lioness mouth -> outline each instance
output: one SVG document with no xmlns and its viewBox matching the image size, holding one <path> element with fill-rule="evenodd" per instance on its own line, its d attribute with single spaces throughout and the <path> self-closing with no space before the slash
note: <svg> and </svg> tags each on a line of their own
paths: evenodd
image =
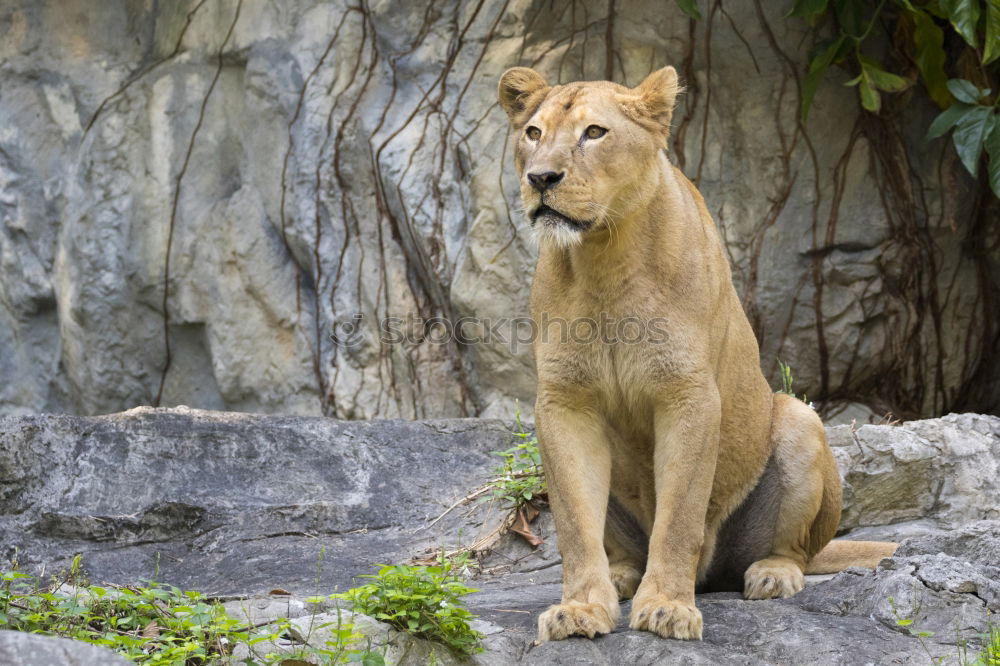
<svg viewBox="0 0 1000 666">
<path fill-rule="evenodd" d="M 592 222 L 573 219 L 543 204 L 534 211 L 531 215 L 532 223 L 537 223 L 540 219 L 543 223 L 550 224 L 556 224 L 563 223 L 579 231 L 583 231 L 587 229 L 591 226 Z"/>
</svg>

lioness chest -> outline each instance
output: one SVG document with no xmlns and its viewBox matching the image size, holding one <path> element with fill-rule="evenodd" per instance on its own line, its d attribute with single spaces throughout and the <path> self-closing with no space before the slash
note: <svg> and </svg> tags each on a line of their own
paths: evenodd
<svg viewBox="0 0 1000 666">
<path fill-rule="evenodd" d="M 712 363 L 710 345 L 713 332 L 700 330 L 689 308 L 678 307 L 679 297 L 668 286 L 657 282 L 655 275 L 619 275 L 614 284 L 595 286 L 584 278 L 568 283 L 564 277 L 537 281 L 532 293 L 534 319 L 540 327 L 535 349 L 540 394 L 598 409 L 609 425 L 637 434 L 651 432 L 653 410 L 656 404 L 681 393 L 694 384 L 705 379 L 706 371 Z M 539 269 L 559 272 L 559 267 L 545 267 L 541 263 Z"/>
</svg>

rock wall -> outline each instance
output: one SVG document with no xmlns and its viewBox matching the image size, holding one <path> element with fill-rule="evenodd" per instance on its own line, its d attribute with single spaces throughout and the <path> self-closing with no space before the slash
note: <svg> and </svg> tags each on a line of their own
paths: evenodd
<svg viewBox="0 0 1000 666">
<path fill-rule="evenodd" d="M 945 142 L 924 143 L 923 132 L 935 112 L 918 93 L 890 101 L 880 117 L 861 113 L 846 72 L 834 71 L 820 88 L 807 125 L 798 120 L 799 86 L 815 37 L 801 21 L 784 19 L 785 3 L 700 1 L 703 21 L 688 20 L 673 3 L 642 0 L 449 0 L 444 2 L 208 0 L 156 1 L 12 0 L 0 8 L 0 414 L 52 411 L 93 414 L 152 404 L 349 417 L 511 415 L 513 399 L 530 402 L 534 390 L 530 350 L 509 340 L 525 313 L 535 251 L 521 230 L 504 115 L 494 102 L 496 78 L 510 65 L 531 64 L 554 81 L 609 77 L 634 85 L 653 68 L 674 63 L 687 83 L 670 148 L 673 158 L 701 188 L 727 242 L 737 286 L 762 343 L 762 360 L 775 382 L 777 358 L 794 366 L 797 390 L 814 398 L 862 401 L 901 415 L 999 409 L 998 336 L 995 202 L 966 177 Z M 443 339 L 441 322 L 479 316 L 482 337 L 469 345 Z"/>
</svg>

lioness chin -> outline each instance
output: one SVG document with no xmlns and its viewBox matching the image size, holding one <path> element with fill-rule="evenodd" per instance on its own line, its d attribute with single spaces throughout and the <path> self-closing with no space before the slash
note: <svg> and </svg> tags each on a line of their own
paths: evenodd
<svg viewBox="0 0 1000 666">
<path fill-rule="evenodd" d="M 531 296 L 534 321 L 548 323 L 534 343 L 538 383 L 535 417 L 564 568 L 562 601 L 539 616 L 539 641 L 611 632 L 620 617 L 619 600 L 633 598 L 629 626 L 674 638 L 701 639 L 703 618 L 695 605 L 695 589 L 740 589 L 748 599 L 787 597 L 803 588 L 805 572 L 835 571 L 850 565 L 872 566 L 895 549 L 894 543 L 830 542 L 838 525 L 842 501 L 841 483 L 818 416 L 793 397 L 772 394 L 760 369 L 758 345 L 736 293 L 720 237 L 698 191 L 668 160 L 665 149 L 679 84 L 673 67 L 654 72 L 634 90 L 611 82 L 582 82 L 552 86 L 528 67 L 508 70 L 500 79 L 499 101 L 511 121 L 523 205 L 541 243 Z M 591 332 L 598 321 L 608 329 L 584 335 L 580 322 Z"/>
</svg>

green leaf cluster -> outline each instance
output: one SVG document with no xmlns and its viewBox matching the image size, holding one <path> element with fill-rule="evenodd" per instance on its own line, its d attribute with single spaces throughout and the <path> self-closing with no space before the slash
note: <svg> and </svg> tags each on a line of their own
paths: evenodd
<svg viewBox="0 0 1000 666">
<path fill-rule="evenodd" d="M 467 587 L 454 569 L 462 565 L 442 556 L 436 566 L 384 565 L 376 574 L 361 576 L 371 582 L 353 588 L 338 597 L 350 602 L 354 610 L 389 624 L 414 636 L 439 643 L 460 655 L 471 655 L 482 651 L 481 643 L 482 635 L 469 626 L 469 621 L 475 617 L 465 607 L 462 597 L 477 590 Z"/>
<path fill-rule="evenodd" d="M 985 76 L 989 76 L 985 68 L 1000 57 L 1000 0 L 881 0 L 876 3 L 870 0 L 796 0 L 786 16 L 808 20 L 815 28 L 830 24 L 835 35 L 834 39 L 820 44 L 809 65 L 802 91 L 801 113 L 804 120 L 808 115 L 819 81 L 831 65 L 854 63 L 858 76 L 846 85 L 858 87 L 861 104 L 867 111 L 878 112 L 881 108 L 881 92 L 895 93 L 904 90 L 919 78 L 931 99 L 943 109 L 953 102 L 947 87 L 947 67 L 956 68 L 960 60 L 979 62 Z M 886 31 L 888 39 L 899 47 L 899 60 L 916 65 L 903 75 L 889 73 L 883 65 L 864 52 L 864 42 L 877 31 Z M 946 31 L 957 35 L 961 41 L 946 39 Z"/>
<path fill-rule="evenodd" d="M 955 149 L 965 167 L 973 177 L 977 177 L 981 157 L 984 152 L 988 155 L 988 175 L 990 188 L 1000 198 L 1000 115 L 998 111 L 999 95 L 992 104 L 983 102 L 987 100 L 992 90 L 979 88 L 971 82 L 963 79 L 950 79 L 947 84 L 956 101 L 933 121 L 927 133 L 929 139 L 939 138 L 954 128 L 952 138 Z"/>
<path fill-rule="evenodd" d="M 844 85 L 851 86 L 858 86 L 862 105 L 865 109 L 877 113 L 881 107 L 881 96 L 879 91 L 892 92 L 899 92 L 907 88 L 911 82 L 897 75 L 884 71 L 879 63 L 864 56 L 858 57 L 861 68 L 861 74 Z"/>
<path fill-rule="evenodd" d="M 222 605 L 198 592 L 154 582 L 139 586 L 101 586 L 87 584 L 76 559 L 68 574 L 44 587 L 34 576 L 14 570 L 0 572 L 0 629 L 59 636 L 105 647 L 136 663 L 151 666 L 189 666 L 218 663 L 242 642 L 252 647 L 265 642 L 275 642 L 285 635 L 290 626 L 288 619 L 280 619 L 264 627 L 249 627 L 227 613 Z M 381 655 L 354 648 L 361 641 L 349 623 L 330 628 L 333 638 L 322 649 L 304 645 L 290 653 L 268 654 L 245 662 L 249 664 L 279 664 L 295 657 L 308 658 L 319 664 L 363 663 L 369 666 L 381 666 Z"/>
<path fill-rule="evenodd" d="M 801 113 L 803 121 L 808 117 L 819 83 L 832 65 L 840 65 L 858 74 L 844 85 L 857 88 L 861 107 L 876 114 L 882 109 L 882 93 L 901 93 L 919 80 L 929 97 L 944 111 L 932 127 L 930 136 L 938 136 L 955 126 L 954 144 L 963 163 L 973 176 L 977 176 L 980 157 L 985 151 L 990 157 L 989 180 L 992 191 L 1000 198 L 1000 130 L 994 131 L 998 121 L 994 103 L 979 102 L 991 94 L 987 86 L 982 89 L 966 78 L 949 78 L 949 73 L 969 72 L 969 76 L 980 82 L 997 81 L 1000 61 L 1000 0 L 833 0 L 795 0 L 787 16 L 806 20 L 817 29 L 828 25 L 835 37 L 819 44 L 810 62 L 802 84 Z M 903 73 L 892 73 L 866 51 L 866 40 L 877 32 L 884 32 L 879 43 L 892 43 L 894 60 L 902 63 Z"/>
<path fill-rule="evenodd" d="M 862 107 L 876 114 L 882 109 L 882 93 L 900 93 L 919 79 L 930 98 L 942 109 L 959 106 L 952 114 L 940 116 L 930 134 L 937 136 L 954 126 L 956 130 L 954 143 L 962 162 L 973 176 L 977 176 L 979 157 L 985 151 L 990 158 L 989 183 L 995 195 L 1000 197 L 1000 132 L 994 105 L 978 104 L 975 100 L 991 94 L 964 78 L 949 78 L 948 71 L 958 74 L 969 71 L 984 83 L 997 82 L 1000 59 L 1000 0 L 808 0 L 795 0 L 786 17 L 804 19 L 817 29 L 829 24 L 836 36 L 819 44 L 809 64 L 801 88 L 801 115 L 804 122 L 808 117 L 819 83 L 831 65 L 853 66 L 859 73 L 845 85 L 857 88 Z M 877 29 L 885 31 L 886 40 L 893 45 L 898 60 L 913 64 L 903 75 L 891 73 L 878 61 L 863 51 L 864 42 Z M 689 17 L 700 18 L 694 3 L 676 1 Z M 956 93 L 956 87 L 966 88 L 966 95 Z"/>
<path fill-rule="evenodd" d="M 494 478 L 490 481 L 491 494 L 483 498 L 500 500 L 510 504 L 515 509 L 527 502 L 547 492 L 537 437 L 526 430 L 521 421 L 519 408 L 515 411 L 516 430 L 513 434 L 521 440 L 508 450 L 492 452 L 503 458 L 503 464 L 494 469 Z"/>
<path fill-rule="evenodd" d="M 805 20 L 818 31 L 827 26 L 834 36 L 818 43 L 801 85 L 800 112 L 803 123 L 807 119 L 820 83 L 831 66 L 840 65 L 858 73 L 844 85 L 857 88 L 861 107 L 873 113 L 880 113 L 883 93 L 895 94 L 911 88 L 918 79 L 930 97 L 943 111 L 930 127 L 928 138 L 937 138 L 954 128 L 953 143 L 964 167 L 977 178 L 982 155 L 988 155 L 988 183 L 994 194 L 1000 198 L 1000 116 L 997 109 L 1000 94 L 993 94 L 1000 81 L 1000 0 L 795 0 L 785 17 Z M 907 67 L 904 73 L 893 73 L 864 49 L 866 40 L 878 31 L 884 32 L 882 43 L 892 43 L 894 57 Z M 698 20 L 701 16 L 692 0 L 676 0 L 677 5 L 689 17 Z M 949 78 L 949 71 L 958 74 L 970 72 L 969 76 Z M 968 78 L 986 84 L 981 87 Z"/>
</svg>

